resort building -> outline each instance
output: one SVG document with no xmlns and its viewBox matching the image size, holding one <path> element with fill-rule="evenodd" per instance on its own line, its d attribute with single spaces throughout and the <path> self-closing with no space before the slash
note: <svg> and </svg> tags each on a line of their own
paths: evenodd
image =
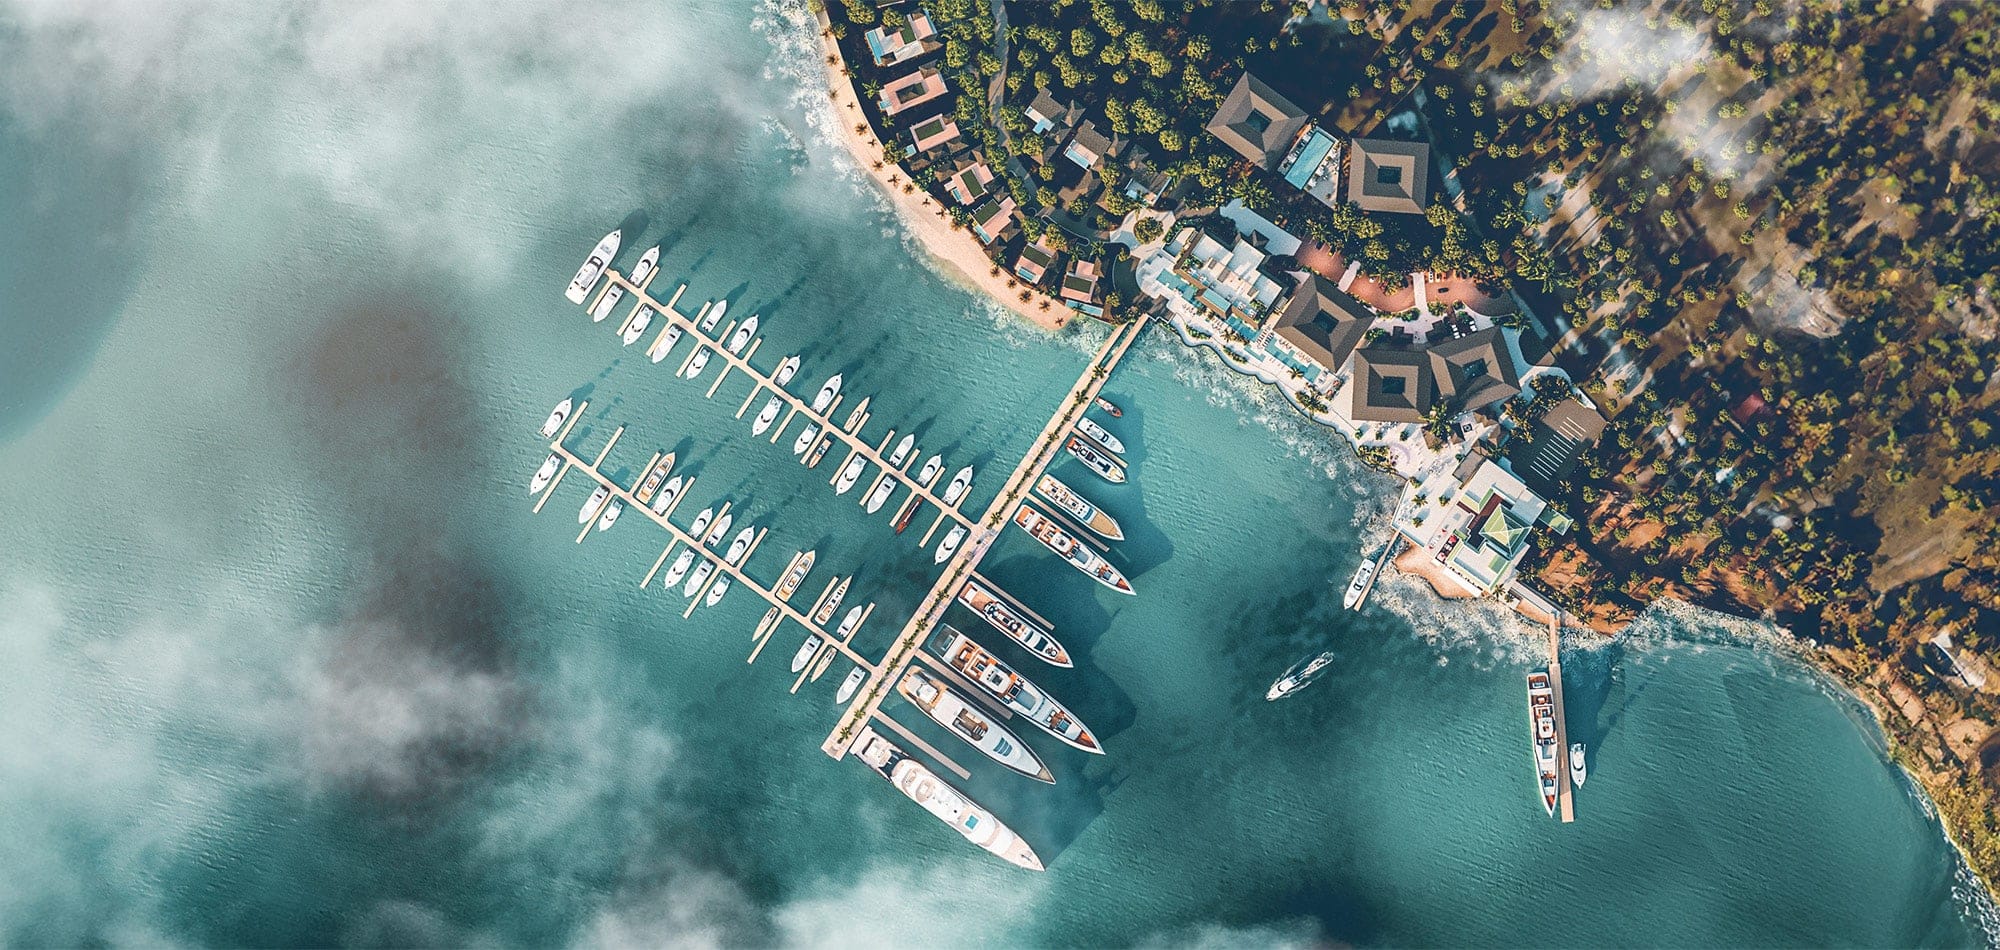
<svg viewBox="0 0 2000 950">
<path fill-rule="evenodd" d="M 1602 414 L 1581 395 L 1572 392 L 1571 396 L 1551 407 L 1533 424 L 1532 435 L 1524 450 L 1513 453 L 1513 464 L 1531 486 L 1546 493 L 1575 469 L 1584 452 L 1601 438 L 1608 423 Z"/>
<path fill-rule="evenodd" d="M 1325 372 L 1337 372 L 1345 366 L 1375 321 L 1374 311 L 1339 289 L 1334 282 L 1310 272 L 1282 307 L 1275 312 L 1265 328 L 1272 333 L 1270 351 L 1289 365 L 1315 379 Z"/>
<path fill-rule="evenodd" d="M 1348 417 L 1356 422 L 1423 423 L 1435 401 L 1435 382 L 1427 355 L 1418 350 L 1383 346 L 1372 346 L 1354 351 L 1352 355 L 1352 371 L 1353 382 Z"/>
<path fill-rule="evenodd" d="M 1141 291 L 1160 300 L 1185 317 L 1213 316 L 1246 340 L 1257 337 L 1258 328 L 1283 292 L 1283 287 L 1263 271 L 1266 253 L 1239 237 L 1229 246 L 1200 229 L 1187 226 L 1175 234 L 1160 250 L 1141 263 L 1136 273 Z"/>
<path fill-rule="evenodd" d="M 1561 534 L 1568 531 L 1570 520 L 1549 506 L 1502 463 L 1475 449 L 1454 467 L 1438 469 L 1405 489 L 1409 515 L 1398 518 L 1397 529 L 1409 542 L 1445 569 L 1439 573 L 1473 597 L 1491 595 L 1507 584 L 1522 557 L 1528 552 L 1533 531 L 1538 522 Z"/>
<path fill-rule="evenodd" d="M 939 70 L 934 65 L 924 67 L 916 72 L 891 82 L 885 86 L 878 101 L 879 106 L 885 115 L 892 116 L 944 95 L 947 89 Z"/>
<path fill-rule="evenodd" d="M 1380 139 L 1353 139 L 1348 146 L 1348 198 L 1365 211 L 1422 214 L 1427 206 L 1429 162 L 1428 144 Z"/>
<path fill-rule="evenodd" d="M 1014 273 L 1031 286 L 1039 286 L 1044 280 L 1055 259 L 1055 251 L 1045 245 L 1039 240 L 1024 245 L 1014 265 Z"/>
<path fill-rule="evenodd" d="M 1040 134 L 1058 126 L 1066 127 L 1074 123 L 1077 111 L 1075 107 L 1058 102 L 1048 90 L 1038 88 L 1036 96 L 1024 110 L 1025 117 L 1031 124 L 1031 131 Z"/>
<path fill-rule="evenodd" d="M 904 26 L 893 31 L 885 26 L 869 30 L 865 35 L 866 42 L 877 66 L 889 66 L 920 56 L 939 47 L 931 21 L 925 13 L 919 11 L 908 16 Z"/>
<path fill-rule="evenodd" d="M 1407 337 L 1354 350 L 1352 371 L 1355 382 L 1348 414 L 1356 422 L 1419 423 L 1426 421 L 1436 406 L 1453 411 L 1484 409 L 1520 393 L 1520 359 L 1502 327 L 1494 326 L 1440 341 L 1420 349 L 1405 345 Z"/>
<path fill-rule="evenodd" d="M 1245 72 L 1206 127 L 1211 134 L 1261 168 L 1275 170 L 1301 132 L 1310 124 L 1302 110 L 1253 75 Z"/>
<path fill-rule="evenodd" d="M 945 116 L 939 115 L 927 120 L 911 128 L 910 133 L 914 143 L 914 152 L 925 152 L 946 144 L 958 138 L 960 133 L 955 123 Z"/>
<path fill-rule="evenodd" d="M 990 245 L 1008 233 L 1015 223 L 1014 215 L 1015 205 L 1011 197 L 1003 195 L 997 199 L 990 199 L 984 204 L 974 210 L 972 214 L 971 227 L 982 243 Z"/>
<path fill-rule="evenodd" d="M 1070 308 L 1094 317 L 1102 317 L 1105 311 L 1098 303 L 1098 295 L 1101 279 L 1100 271 L 1095 262 L 1078 259 L 1074 262 L 1062 281 L 1060 296 Z"/>
<path fill-rule="evenodd" d="M 982 198 L 995 188 L 995 175 L 982 159 L 975 159 L 948 177 L 944 184 L 945 189 L 960 205 L 970 205 Z"/>
<path fill-rule="evenodd" d="M 1063 151 L 1064 155 L 1077 165 L 1087 170 L 1094 168 L 1115 151 L 1117 144 L 1114 139 L 1107 137 L 1096 128 L 1094 121 L 1086 120 L 1077 130 Z"/>
</svg>

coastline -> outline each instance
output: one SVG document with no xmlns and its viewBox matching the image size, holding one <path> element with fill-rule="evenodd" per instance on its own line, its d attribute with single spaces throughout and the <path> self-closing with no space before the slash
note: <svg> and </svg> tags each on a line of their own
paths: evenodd
<svg viewBox="0 0 2000 950">
<path fill-rule="evenodd" d="M 1004 270 L 996 277 L 992 272 L 995 265 L 969 230 L 953 226 L 940 204 L 922 188 L 903 189 L 910 184 L 899 166 L 882 161 L 882 147 L 871 131 L 855 132 L 856 125 L 868 128 L 858 104 L 859 98 L 822 10 L 814 13 L 834 128 L 833 133 L 846 149 L 859 172 L 871 179 L 890 203 L 907 232 L 947 277 L 1048 332 L 1063 329 L 1077 313 L 1039 292 L 1023 303 L 1018 297 L 1026 287 Z"/>
</svg>

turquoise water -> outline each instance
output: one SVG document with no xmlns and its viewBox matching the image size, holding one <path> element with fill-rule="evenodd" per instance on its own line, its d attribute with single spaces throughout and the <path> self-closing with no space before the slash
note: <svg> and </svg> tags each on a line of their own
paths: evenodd
<svg viewBox="0 0 2000 950">
<path fill-rule="evenodd" d="M 851 393 L 874 395 L 874 438 L 892 425 L 984 472 L 972 495 L 982 505 L 1102 336 L 1087 326 L 1051 339 L 995 314 L 918 263 L 875 197 L 827 146 L 808 42 L 785 11 L 716 5 L 424 7 L 247 17 L 171 8 L 145 19 L 40 7 L 0 12 L 0 204 L 11 222 L 0 271 L 0 630 L 0 938 L 9 943 L 1083 945 L 1150 943 L 1965 945 L 1984 943 L 1985 907 L 1863 713 L 1755 632 L 1690 613 L 1661 612 L 1628 636 L 1569 655 L 1572 718 L 1595 753 L 1574 826 L 1543 817 L 1528 772 L 1521 675 L 1533 661 L 1533 635 L 1488 607 L 1445 608 L 1393 573 L 1361 615 L 1337 610 L 1359 546 L 1380 534 L 1394 488 L 1212 361 L 1148 336 L 1110 384 L 1134 481 L 1110 488 L 1069 463 L 1059 471 L 1123 522 L 1130 538 L 1113 553 L 1140 596 L 1111 595 L 1010 532 L 983 570 L 1055 622 L 1078 667 L 1061 672 L 1009 655 L 1092 724 L 1111 752 L 1100 759 L 1028 735 L 1060 779 L 1053 789 L 1003 772 L 902 716 L 975 772 L 966 789 L 1030 838 L 1052 870 L 1028 876 L 965 845 L 857 765 L 820 754 L 841 668 L 790 697 L 786 643 L 745 665 L 760 604 L 740 594 L 682 621 L 682 599 L 635 587 L 665 539 L 638 521 L 572 544 L 584 488 L 571 480 L 539 517 L 525 492 L 546 407 L 568 393 L 592 400 L 573 443 L 591 452 L 626 425 L 607 467 L 629 478 L 656 448 L 673 448 L 701 480 L 689 511 L 725 497 L 772 532 L 749 568 L 767 579 L 807 545 L 880 607 L 863 638 L 879 647 L 935 575 L 929 557 L 861 511 L 733 417 L 745 387 L 678 381 L 560 299 L 579 255 L 611 225 L 664 248 L 662 277 L 764 317 L 763 364 L 800 351 L 805 382 L 843 371 Z M 1306 692 L 1272 705 L 1262 690 L 1293 661 L 1331 647 L 1339 661 Z"/>
</svg>

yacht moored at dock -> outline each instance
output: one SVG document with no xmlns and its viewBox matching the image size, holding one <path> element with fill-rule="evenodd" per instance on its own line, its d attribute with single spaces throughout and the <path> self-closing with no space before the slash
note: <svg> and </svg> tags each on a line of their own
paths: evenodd
<svg viewBox="0 0 2000 950">
<path fill-rule="evenodd" d="M 1036 491 L 1087 528 L 1107 540 L 1115 541 L 1124 540 L 1123 528 L 1110 515 L 1086 500 L 1078 493 L 1052 475 L 1042 474 L 1036 484 Z"/>
<path fill-rule="evenodd" d="M 693 548 L 685 548 L 664 576 L 662 586 L 662 590 L 670 590 L 684 578 L 697 556 Z"/>
<path fill-rule="evenodd" d="M 943 629 L 949 637 L 944 647 L 943 657 L 948 664 L 1016 713 L 1065 743 L 1080 750 L 1101 755 L 1105 752 L 1092 733 L 1061 704 L 963 633 L 947 624 Z"/>
<path fill-rule="evenodd" d="M 740 325 L 732 335 L 726 347 L 731 354 L 739 354 L 755 333 L 759 322 L 759 315 L 754 315 Z"/>
<path fill-rule="evenodd" d="M 780 601 L 789 601 L 812 568 L 816 560 L 816 550 L 810 550 L 795 558 L 792 566 L 782 578 L 773 592 Z"/>
<path fill-rule="evenodd" d="M 946 783 L 922 764 L 885 739 L 870 726 L 863 725 L 856 740 L 857 757 L 912 800 L 977 846 L 1017 866 L 1036 871 L 1045 870 L 1042 861 L 1020 837 L 986 810 Z"/>
<path fill-rule="evenodd" d="M 815 467 L 820 462 L 833 443 L 833 438 L 827 438 L 820 441 L 806 458 L 804 463 L 808 468 Z"/>
<path fill-rule="evenodd" d="M 1027 506 L 1022 506 L 1014 515 L 1014 523 L 1025 530 L 1039 542 L 1105 587 L 1124 594 L 1136 594 L 1131 585 L 1121 573 L 1100 555 L 1088 548 L 1052 521 Z"/>
<path fill-rule="evenodd" d="M 1344 594 L 1343 605 L 1344 609 L 1356 609 L 1362 598 L 1367 592 L 1376 570 L 1376 560 L 1372 557 L 1366 557 L 1358 568 Z"/>
<path fill-rule="evenodd" d="M 1557 807 L 1559 775 L 1557 771 L 1558 753 L 1553 707 L 1553 691 L 1547 671 L 1535 671 L 1526 677 L 1533 742 L 1533 754 L 1538 780 L 1538 786 L 1545 809 L 1552 817 Z"/>
<path fill-rule="evenodd" d="M 916 483 L 928 487 L 941 472 L 944 464 L 940 455 L 934 455 L 923 464 L 916 479 Z"/>
<path fill-rule="evenodd" d="M 825 642 L 817 633 L 809 636 L 796 653 L 791 662 L 790 670 L 795 673 L 803 671 L 812 658 Z"/>
<path fill-rule="evenodd" d="M 973 467 L 968 465 L 959 470 L 953 477 L 941 497 L 942 501 L 948 505 L 956 504 L 969 488 L 973 475 Z"/>
<path fill-rule="evenodd" d="M 1065 441 L 1065 447 L 1068 452 L 1100 477 L 1111 483 L 1118 484 L 1127 481 L 1124 469 L 1082 437 L 1073 435 Z"/>
<path fill-rule="evenodd" d="M 703 535 L 714 516 L 715 512 L 714 507 L 708 507 L 698 513 L 687 532 L 690 537 L 698 541 Z"/>
<path fill-rule="evenodd" d="M 1569 743 L 1568 757 L 1569 761 L 1571 782 L 1575 786 L 1581 787 L 1587 779 L 1587 769 L 1585 761 L 1585 744 L 1580 742 Z"/>
<path fill-rule="evenodd" d="M 591 311 L 593 322 L 600 322 L 607 318 L 617 303 L 622 298 L 624 291 L 623 286 L 615 282 L 607 286 Z"/>
<path fill-rule="evenodd" d="M 731 586 L 732 580 L 730 575 L 725 573 L 720 575 L 709 589 L 704 599 L 704 605 L 712 607 L 718 604 Z"/>
<path fill-rule="evenodd" d="M 731 565 L 737 565 L 748 552 L 750 544 L 754 540 L 756 531 L 754 526 L 743 528 L 732 542 L 724 557 L 725 562 Z"/>
<path fill-rule="evenodd" d="M 900 470 L 915 444 L 914 434 L 906 434 L 889 457 L 889 467 Z"/>
<path fill-rule="evenodd" d="M 659 245 L 655 245 L 644 252 L 635 264 L 627 278 L 629 282 L 636 286 L 643 286 L 657 265 L 661 250 Z"/>
<path fill-rule="evenodd" d="M 548 485 L 559 468 L 561 463 L 560 455 L 552 452 L 532 476 L 529 488 L 529 495 L 538 494 Z"/>
<path fill-rule="evenodd" d="M 540 435 L 545 438 L 552 438 L 557 430 L 568 417 L 573 408 L 573 399 L 565 398 L 554 407 L 551 413 L 539 431 Z"/>
<path fill-rule="evenodd" d="M 666 483 L 659 496 L 654 499 L 650 507 L 655 514 L 665 516 L 668 510 L 683 489 L 686 483 L 685 476 L 675 476 Z"/>
<path fill-rule="evenodd" d="M 830 621 L 851 584 L 852 576 L 840 580 L 812 616 L 814 624 L 823 626 Z"/>
<path fill-rule="evenodd" d="M 922 496 L 913 493 L 905 501 L 894 517 L 893 522 L 894 531 L 899 535 L 906 529 L 922 502 Z"/>
<path fill-rule="evenodd" d="M 699 561 L 683 586 L 681 591 L 685 597 L 692 598 L 700 591 L 703 582 L 707 580 L 715 571 L 714 562 L 704 558 Z"/>
<path fill-rule="evenodd" d="M 866 678 L 866 670 L 861 667 L 857 666 L 844 678 L 835 695 L 835 705 L 846 704 Z"/>
<path fill-rule="evenodd" d="M 897 483 L 894 479 L 884 477 L 870 493 L 865 504 L 865 510 L 870 514 L 878 512 L 896 487 Z"/>
<path fill-rule="evenodd" d="M 592 250 L 567 288 L 565 295 L 573 304 L 583 304 L 588 293 L 595 285 L 617 253 L 622 240 L 622 230 L 615 230 L 605 236 Z"/>
<path fill-rule="evenodd" d="M 661 333 L 654 343 L 650 345 L 647 354 L 652 363 L 657 364 L 663 361 L 672 350 L 685 331 L 678 325 L 670 324 Z"/>
<path fill-rule="evenodd" d="M 954 525 L 948 532 L 937 548 L 934 558 L 934 563 L 941 564 L 950 559 L 953 554 L 966 535 L 966 528 L 962 525 Z"/>
<path fill-rule="evenodd" d="M 825 382 L 822 388 L 815 396 L 811 404 L 812 411 L 816 413 L 824 412 L 833 402 L 840 390 L 842 383 L 842 374 L 836 374 Z"/>
<path fill-rule="evenodd" d="M 1074 427 L 1077 431 L 1113 454 L 1122 455 L 1125 451 L 1125 447 L 1119 439 L 1098 423 L 1086 416 L 1079 416 Z"/>
<path fill-rule="evenodd" d="M 657 461 L 634 493 L 635 500 L 643 505 L 654 499 L 654 493 L 660 489 L 676 459 L 676 453 L 668 452 Z"/>
<path fill-rule="evenodd" d="M 1046 630 L 1034 625 L 977 582 L 969 582 L 959 589 L 957 598 L 960 603 L 979 614 L 992 626 L 1044 661 L 1058 667 L 1070 668 L 1073 664 L 1065 648 Z"/>
<path fill-rule="evenodd" d="M 993 760 L 1020 774 L 1050 784 L 1054 782 L 1052 774 L 1031 749 L 1009 730 L 972 704 L 969 699 L 920 668 L 911 668 L 898 683 L 898 692 L 933 720 Z"/>
<path fill-rule="evenodd" d="M 1295 666 L 1274 682 L 1267 692 L 1266 697 L 1267 701 L 1274 701 L 1284 697 L 1304 687 L 1324 668 L 1331 663 L 1335 655 L 1332 651 L 1325 651 Z"/>
<path fill-rule="evenodd" d="M 726 511 L 718 515 L 706 536 L 701 536 L 704 544 L 708 546 L 713 546 L 726 534 L 733 521 L 734 516 Z"/>
<path fill-rule="evenodd" d="M 711 351 L 705 347 L 698 346 L 683 375 L 686 379 L 694 379 L 700 375 L 710 360 Z"/>
<path fill-rule="evenodd" d="M 850 413 L 843 427 L 844 431 L 853 432 L 866 416 L 872 397 L 863 397 Z"/>
<path fill-rule="evenodd" d="M 769 429 L 776 419 L 782 407 L 782 399 L 777 396 L 772 396 L 761 410 L 753 422 L 752 430 L 754 435 L 761 435 Z"/>
<path fill-rule="evenodd" d="M 801 360 L 798 355 L 789 356 L 779 364 L 773 377 L 773 382 L 780 387 L 787 385 L 796 374 L 801 365 Z"/>
<path fill-rule="evenodd" d="M 815 423 L 806 425 L 795 440 L 791 452 L 796 456 L 801 456 L 812 447 L 814 441 L 819 434 L 819 426 Z"/>
<path fill-rule="evenodd" d="M 716 302 L 699 324 L 699 328 L 703 334 L 711 334 L 720 322 L 727 309 L 727 300 L 721 300 Z"/>
<path fill-rule="evenodd" d="M 853 632 L 867 612 L 865 607 L 857 605 L 849 609 L 836 631 L 836 636 L 845 641 Z"/>
<path fill-rule="evenodd" d="M 629 346 L 638 341 L 649 326 L 655 312 L 649 307 L 641 305 L 636 312 L 621 338 L 623 345 Z"/>
<path fill-rule="evenodd" d="M 624 508 L 624 503 L 622 499 L 613 498 L 605 507 L 597 522 L 597 530 L 601 532 L 609 529 L 617 520 Z"/>
<path fill-rule="evenodd" d="M 599 484 L 587 499 L 578 515 L 578 524 L 587 524 L 600 513 L 610 495 L 611 490 L 608 485 Z"/>
<path fill-rule="evenodd" d="M 840 472 L 835 486 L 836 494 L 844 494 L 853 488 L 864 468 L 866 463 L 865 458 L 857 454 Z"/>
</svg>

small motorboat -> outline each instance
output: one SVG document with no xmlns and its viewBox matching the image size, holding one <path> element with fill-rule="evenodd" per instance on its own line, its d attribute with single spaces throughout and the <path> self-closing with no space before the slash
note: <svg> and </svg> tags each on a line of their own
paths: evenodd
<svg viewBox="0 0 2000 950">
<path fill-rule="evenodd" d="M 663 589 L 670 590 L 683 579 L 692 565 L 696 557 L 695 551 L 690 548 L 682 551 L 663 579 Z"/>
<path fill-rule="evenodd" d="M 723 559 L 731 565 L 737 565 L 748 552 L 751 543 L 755 537 L 756 530 L 754 526 L 743 528 L 732 542 Z"/>
<path fill-rule="evenodd" d="M 727 532 L 733 522 L 733 515 L 725 512 L 715 519 L 709 531 L 703 538 L 703 544 L 710 546 L 716 545 Z"/>
<path fill-rule="evenodd" d="M 683 329 L 677 325 L 671 325 L 664 329 L 654 343 L 649 347 L 647 354 L 652 362 L 656 364 L 662 362 L 675 346 L 683 333 Z"/>
<path fill-rule="evenodd" d="M 809 468 L 816 467 L 825 455 L 833 443 L 833 439 L 824 439 L 817 444 L 803 462 Z"/>
<path fill-rule="evenodd" d="M 900 469 L 914 447 L 914 434 L 908 434 L 902 439 L 890 456 L 889 463 L 891 468 Z"/>
<path fill-rule="evenodd" d="M 592 518 L 599 514 L 610 495 L 610 486 L 600 484 L 586 500 L 578 515 L 578 524 L 588 524 Z"/>
<path fill-rule="evenodd" d="M 777 396 L 772 396 L 754 420 L 753 425 L 753 435 L 761 435 L 767 431 L 777 418 L 782 406 L 782 399 Z"/>
<path fill-rule="evenodd" d="M 603 531 L 609 529 L 616 521 L 624 508 L 624 502 L 619 499 L 612 499 L 605 508 L 597 523 L 597 531 Z"/>
<path fill-rule="evenodd" d="M 865 466 L 865 459 L 857 454 L 843 469 L 839 474 L 836 485 L 836 494 L 844 494 L 854 487 Z"/>
<path fill-rule="evenodd" d="M 651 508 L 655 514 L 664 516 L 682 490 L 686 482 L 684 476 L 674 476 L 665 484 L 660 493 L 651 503 Z"/>
<path fill-rule="evenodd" d="M 1579 742 L 1569 744 L 1568 755 L 1571 780 L 1574 785 L 1580 787 L 1584 784 L 1587 777 L 1587 769 L 1585 761 L 1585 745 Z"/>
<path fill-rule="evenodd" d="M 836 632 L 837 636 L 843 640 L 847 639 L 858 625 L 863 617 L 866 609 L 860 605 L 856 605 L 849 610 L 842 620 Z"/>
<path fill-rule="evenodd" d="M 921 485 L 928 487 L 941 472 L 943 464 L 941 456 L 934 455 L 924 463 L 916 480 Z"/>
<path fill-rule="evenodd" d="M 754 641 L 773 628 L 779 621 L 781 610 L 777 607 L 771 607 L 754 629 L 751 639 Z"/>
<path fill-rule="evenodd" d="M 1106 398 L 1101 395 L 1095 398 L 1095 403 L 1097 407 L 1104 411 L 1113 418 L 1118 418 L 1122 417 L 1122 410 L 1116 405 Z"/>
<path fill-rule="evenodd" d="M 794 455 L 802 455 L 812 446 L 813 442 L 819 435 L 819 428 L 817 424 L 808 424 L 795 440 L 792 451 Z"/>
<path fill-rule="evenodd" d="M 865 397 L 854 407 L 846 421 L 843 428 L 851 432 L 855 430 L 865 416 L 872 397 Z"/>
<path fill-rule="evenodd" d="M 709 361 L 711 351 L 705 348 L 698 348 L 683 374 L 685 379 L 693 379 L 700 375 Z"/>
<path fill-rule="evenodd" d="M 628 277 L 629 282 L 636 286 L 643 286 L 646 280 L 653 272 L 660 256 L 660 247 L 655 245 L 644 253 L 632 269 Z"/>
<path fill-rule="evenodd" d="M 866 671 L 860 667 L 855 667 L 842 682 L 835 696 L 836 705 L 848 702 L 866 678 Z"/>
<path fill-rule="evenodd" d="M 955 504 L 968 490 L 972 480 L 973 470 L 972 466 L 966 466 L 956 473 L 941 497 L 944 503 L 948 505 Z"/>
<path fill-rule="evenodd" d="M 629 346 L 638 341 L 652 320 L 654 313 L 650 307 L 641 305 L 628 326 L 622 336 L 623 345 Z"/>
<path fill-rule="evenodd" d="M 614 282 L 607 287 L 591 311 L 593 322 L 601 322 L 611 313 L 617 302 L 621 299 L 624 292 L 623 286 Z"/>
<path fill-rule="evenodd" d="M 685 597 L 693 598 L 700 590 L 702 585 L 715 571 L 715 566 L 713 562 L 706 559 L 701 559 L 682 587 L 682 592 Z"/>
<path fill-rule="evenodd" d="M 758 315 L 754 315 L 740 325 L 732 335 L 727 345 L 728 351 L 733 354 L 740 353 L 753 336 L 759 323 Z"/>
<path fill-rule="evenodd" d="M 727 300 L 718 301 L 710 310 L 707 316 L 703 318 L 699 326 L 700 330 L 704 333 L 711 333 L 720 322 L 727 309 Z"/>
<path fill-rule="evenodd" d="M 697 514 L 688 531 L 690 538 L 699 539 L 703 534 L 714 517 L 714 507 L 708 507 Z"/>
<path fill-rule="evenodd" d="M 827 381 L 813 399 L 811 406 L 814 412 L 823 412 L 830 406 L 840 390 L 842 382 L 842 374 L 836 374 Z"/>
<path fill-rule="evenodd" d="M 545 438 L 552 438 L 573 410 L 573 399 L 566 398 L 557 404 L 539 431 L 541 436 Z"/>
<path fill-rule="evenodd" d="M 934 563 L 942 564 L 950 558 L 966 535 L 966 530 L 963 525 L 955 525 L 942 540 L 935 554 Z"/>
<path fill-rule="evenodd" d="M 870 515 L 879 511 L 893 491 L 897 484 L 895 479 L 884 477 L 869 495 L 865 505 L 866 510 Z"/>
<path fill-rule="evenodd" d="M 789 357 L 780 363 L 773 378 L 774 383 L 780 386 L 786 386 L 796 374 L 802 364 L 799 356 L 795 355 Z"/>
<path fill-rule="evenodd" d="M 726 574 L 719 576 L 709 590 L 703 601 L 706 606 L 713 607 L 720 602 L 732 583 L 732 578 Z"/>
<path fill-rule="evenodd" d="M 803 671 L 824 644 L 824 640 L 819 635 L 815 634 L 809 637 L 795 654 L 791 664 L 791 671 L 795 673 Z"/>
<path fill-rule="evenodd" d="M 537 494 L 547 486 L 560 466 L 561 460 L 560 455 L 552 452 L 534 474 L 529 487 L 529 495 Z"/>
</svg>

